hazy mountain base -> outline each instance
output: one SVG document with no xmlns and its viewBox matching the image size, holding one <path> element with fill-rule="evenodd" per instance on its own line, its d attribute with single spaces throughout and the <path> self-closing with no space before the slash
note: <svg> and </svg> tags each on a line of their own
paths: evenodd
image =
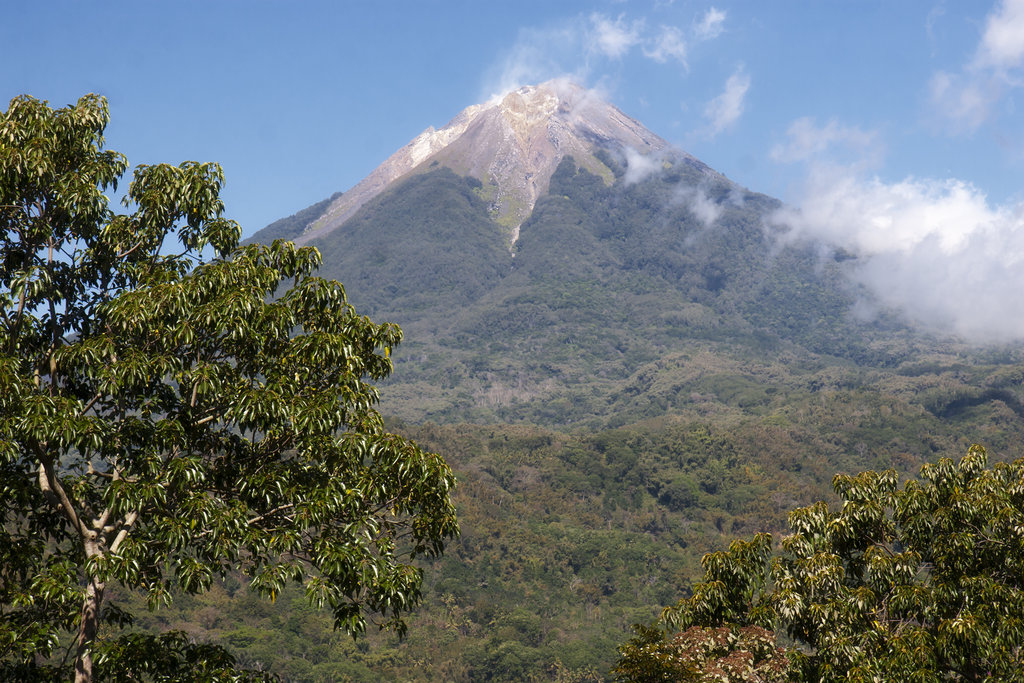
<svg viewBox="0 0 1024 683">
<path fill-rule="evenodd" d="M 356 644 L 330 631 L 329 620 L 306 607 L 297 592 L 273 605 L 259 604 L 238 584 L 175 605 L 139 623 L 147 627 L 178 627 L 225 644 L 250 663 L 260 662 L 291 680 L 567 680 L 607 672 L 631 622 L 651 620 L 698 576 L 699 557 L 737 535 L 780 528 L 786 511 L 826 496 L 833 473 L 894 467 L 906 476 L 937 456 L 960 454 L 970 442 L 984 443 L 996 459 L 1021 456 L 1023 368 L 1019 351 L 976 351 L 914 332 L 885 315 L 865 324 L 849 314 L 860 295 L 842 276 L 850 261 L 815 244 L 779 245 L 766 225 L 776 201 L 743 190 L 683 159 L 638 183 L 608 186 L 599 178 L 563 161 L 511 252 L 491 219 L 478 182 L 437 167 L 376 198 L 322 244 L 325 275 L 342 280 L 359 311 L 401 324 L 408 340 L 395 352 L 395 378 L 382 387 L 384 410 L 398 417 L 393 427 L 446 457 L 460 477 L 458 500 L 463 536 L 427 573 L 425 603 L 404 643 L 379 634 Z M 622 178 L 622 167 L 608 155 L 605 162 Z"/>
</svg>

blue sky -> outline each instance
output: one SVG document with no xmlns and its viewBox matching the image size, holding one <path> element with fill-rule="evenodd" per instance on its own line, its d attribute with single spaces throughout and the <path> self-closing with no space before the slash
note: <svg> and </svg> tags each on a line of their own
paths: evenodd
<svg viewBox="0 0 1024 683">
<path fill-rule="evenodd" d="M 594 89 L 655 132 L 752 190 L 778 196 L 794 208 L 784 217 L 793 235 L 820 234 L 871 257 L 861 274 L 895 306 L 910 307 L 968 335 L 975 328 L 997 337 L 1024 337 L 1024 323 L 998 325 L 996 319 L 1024 318 L 1019 292 L 1024 285 L 1024 115 L 1015 107 L 1024 94 L 1024 0 L 984 2 L 839 0 L 588 2 L 519 0 L 515 2 L 338 2 L 266 1 L 30 2 L 4 0 L 0 32 L 0 101 L 24 92 L 62 106 L 88 91 L 107 95 L 113 113 L 107 143 L 135 163 L 219 161 L 226 171 L 228 212 L 248 233 L 353 184 L 428 126 L 440 127 L 463 108 L 511 87 L 566 75 Z M 993 293 L 993 279 L 1006 283 Z"/>
</svg>

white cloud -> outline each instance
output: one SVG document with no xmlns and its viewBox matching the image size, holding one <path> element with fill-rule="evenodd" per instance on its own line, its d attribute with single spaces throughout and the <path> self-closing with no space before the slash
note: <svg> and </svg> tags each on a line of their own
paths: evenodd
<svg viewBox="0 0 1024 683">
<path fill-rule="evenodd" d="M 951 74 L 943 71 L 935 72 L 929 84 L 930 99 L 940 126 L 952 134 L 968 134 L 973 132 L 989 119 L 995 104 L 1001 96 L 1003 88 L 997 80 L 990 75 L 971 70 L 963 73 Z"/>
<path fill-rule="evenodd" d="M 1001 69 L 1013 68 L 1019 66 L 1024 58 L 1024 0 L 1003 0 L 999 8 L 987 17 L 986 28 L 976 56 L 976 64 Z"/>
<path fill-rule="evenodd" d="M 613 20 L 602 14 L 595 13 L 590 16 L 592 28 L 590 39 L 590 48 L 594 51 L 614 59 L 618 59 L 626 55 L 641 40 L 640 35 L 643 28 L 643 21 L 639 20 L 627 23 L 622 15 Z"/>
<path fill-rule="evenodd" d="M 709 123 L 710 133 L 712 137 L 735 124 L 743 112 L 745 96 L 750 86 L 750 78 L 740 68 L 728 79 L 723 92 L 707 104 L 704 114 Z"/>
<path fill-rule="evenodd" d="M 558 23 L 520 29 L 516 42 L 485 74 L 482 96 L 488 98 L 496 94 L 504 94 L 522 86 L 535 84 L 560 77 L 566 77 L 580 83 L 586 83 L 606 65 L 605 60 L 623 60 L 640 53 L 643 57 L 659 63 L 675 62 L 687 68 L 688 46 L 684 30 L 666 24 L 651 30 L 643 18 L 631 19 L 624 14 L 613 16 L 594 11 L 590 16 L 578 15 Z"/>
<path fill-rule="evenodd" d="M 718 219 L 722 212 L 722 207 L 709 198 L 703 190 L 698 188 L 690 188 L 683 191 L 683 199 L 687 202 L 689 210 L 701 221 L 705 228 L 709 228 Z"/>
<path fill-rule="evenodd" d="M 929 88 L 932 110 L 942 126 L 949 132 L 955 134 L 970 134 L 992 118 L 996 103 L 1010 90 L 1020 86 L 1022 80 L 1015 71 L 1024 61 L 1024 0 L 1002 0 L 986 19 L 985 30 L 977 47 L 973 59 L 957 72 L 938 71 L 932 77 Z"/>
<path fill-rule="evenodd" d="M 772 160 L 783 162 L 819 161 L 828 156 L 833 160 L 838 151 L 844 152 L 855 164 L 873 165 L 880 161 L 882 153 L 882 147 L 877 134 L 872 131 L 864 131 L 857 127 L 844 126 L 834 118 L 820 128 L 812 117 L 804 117 L 794 121 L 787 130 L 787 143 L 775 145 L 771 151 Z"/>
<path fill-rule="evenodd" d="M 580 20 L 539 28 L 520 29 L 517 41 L 485 75 L 481 101 L 496 95 L 503 95 L 525 85 L 533 85 L 556 78 L 565 77 L 577 82 L 586 82 L 586 74 L 579 57 L 584 49 L 585 28 Z"/>
<path fill-rule="evenodd" d="M 701 40 L 708 40 L 716 38 L 722 33 L 727 12 L 719 10 L 714 7 L 710 7 L 704 15 L 701 21 L 696 24 L 694 28 L 696 37 Z"/>
<path fill-rule="evenodd" d="M 925 29 L 929 44 L 931 45 L 931 53 L 934 58 L 937 46 L 939 42 L 935 29 L 938 22 L 946 13 L 945 8 L 940 5 L 936 5 L 929 12 L 926 18 Z"/>
<path fill-rule="evenodd" d="M 644 55 L 660 63 L 664 63 L 671 58 L 686 66 L 687 47 L 682 32 L 678 28 L 670 26 L 662 26 L 660 33 L 652 40 L 652 47 L 644 47 Z"/>
<path fill-rule="evenodd" d="M 626 148 L 624 152 L 626 160 L 626 171 L 622 181 L 626 184 L 632 184 L 642 180 L 654 173 L 662 169 L 662 164 L 660 159 L 648 155 L 644 155 L 631 148 Z"/>
<path fill-rule="evenodd" d="M 993 343 L 1024 338 L 1024 269 L 1024 206 L 991 206 L 982 192 L 962 180 L 909 179 L 889 184 L 876 178 L 864 179 L 846 168 L 815 166 L 798 209 L 784 208 L 775 215 L 774 223 L 790 227 L 789 236 L 821 239 L 858 255 L 852 275 L 885 304 L 902 310 L 911 318 L 943 331 L 954 332 L 974 341 Z"/>
</svg>

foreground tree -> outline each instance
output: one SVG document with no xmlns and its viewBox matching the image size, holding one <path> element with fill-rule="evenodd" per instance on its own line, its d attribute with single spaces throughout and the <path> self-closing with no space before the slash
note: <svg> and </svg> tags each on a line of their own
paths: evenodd
<svg viewBox="0 0 1024 683">
<path fill-rule="evenodd" d="M 222 217 L 221 169 L 209 164 L 140 166 L 123 201 L 129 213 L 114 214 L 104 194 L 127 170 L 124 157 L 102 148 L 108 110 L 103 98 L 88 96 L 58 111 L 30 97 L 15 98 L 0 119 L 0 316 L 0 665 L 8 678 L 59 676 L 66 661 L 79 681 L 92 680 L 95 659 L 104 671 L 117 672 L 117 657 L 135 652 L 135 666 L 161 649 L 178 664 L 190 662 L 208 678 L 232 677 L 222 652 L 191 648 L 178 637 L 117 639 L 117 629 L 132 619 L 106 596 L 110 585 L 143 590 L 154 608 L 176 591 L 201 592 L 226 573 L 241 567 L 257 590 L 272 599 L 289 582 L 301 582 L 311 602 L 332 609 L 337 627 L 357 636 L 372 617 L 401 633 L 404 615 L 420 600 L 422 574 L 410 560 L 439 552 L 458 529 L 450 496 L 454 477 L 442 459 L 383 429 L 372 382 L 390 374 L 389 352 L 402 338 L 394 324 L 377 325 L 353 312 L 340 284 L 313 277 L 320 254 L 285 242 L 239 247 L 240 226 Z"/>
<path fill-rule="evenodd" d="M 947 458 L 921 468 L 921 481 L 911 481 L 898 489 L 895 471 L 836 476 L 832 486 L 844 502 L 838 512 L 821 503 L 792 511 L 788 520 L 793 533 L 782 540 L 780 552 L 772 559 L 770 537 L 763 534 L 705 558 L 706 579 L 694 587 L 692 595 L 664 611 L 658 628 L 638 630 L 638 636 L 620 649 L 620 680 L 667 680 L 630 671 L 654 670 L 658 662 L 647 653 L 664 652 L 670 633 L 694 626 L 764 626 L 783 630 L 798 644 L 788 651 L 796 679 L 808 681 L 956 680 L 969 681 L 1024 680 L 1024 501 L 1024 459 L 987 469 L 985 449 L 974 445 L 957 464 Z"/>
</svg>

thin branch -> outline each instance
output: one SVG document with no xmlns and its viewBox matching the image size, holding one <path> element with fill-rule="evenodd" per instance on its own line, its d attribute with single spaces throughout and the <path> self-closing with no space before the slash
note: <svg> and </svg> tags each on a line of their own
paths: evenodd
<svg viewBox="0 0 1024 683">
<path fill-rule="evenodd" d="M 27 299 L 27 286 L 23 286 L 19 295 L 19 300 L 17 308 L 12 320 L 8 321 L 8 317 L 5 311 L 5 326 L 8 330 L 9 334 L 9 350 L 13 350 L 14 346 L 17 342 L 18 336 L 17 332 L 21 325 L 23 319 L 25 306 Z"/>
<path fill-rule="evenodd" d="M 103 395 L 102 393 L 97 393 L 84 407 L 79 413 L 79 417 L 84 416 Z"/>
<path fill-rule="evenodd" d="M 129 513 L 125 519 L 121 529 L 110 546 L 110 550 L 111 554 L 116 554 L 120 546 L 138 519 L 139 511 L 136 510 Z"/>
<path fill-rule="evenodd" d="M 118 477 L 113 474 L 106 472 L 102 472 L 94 469 L 91 463 L 89 463 L 89 468 L 87 472 L 88 475 L 110 480 L 121 479 Z M 138 480 L 133 477 L 131 478 L 127 478 L 124 480 L 133 483 Z"/>
<path fill-rule="evenodd" d="M 136 244 L 126 251 L 116 254 L 115 258 L 119 260 L 125 258 L 141 247 L 145 244 L 145 240 L 140 240 Z"/>
<path fill-rule="evenodd" d="M 99 532 L 103 532 L 106 527 L 111 514 L 112 514 L 112 509 L 109 505 L 102 513 L 100 516 L 93 521 L 93 528 Z M 120 479 L 120 470 L 115 466 L 114 470 L 110 477 L 113 482 Z M 92 472 L 92 466 L 90 461 L 89 468 Z"/>
</svg>

